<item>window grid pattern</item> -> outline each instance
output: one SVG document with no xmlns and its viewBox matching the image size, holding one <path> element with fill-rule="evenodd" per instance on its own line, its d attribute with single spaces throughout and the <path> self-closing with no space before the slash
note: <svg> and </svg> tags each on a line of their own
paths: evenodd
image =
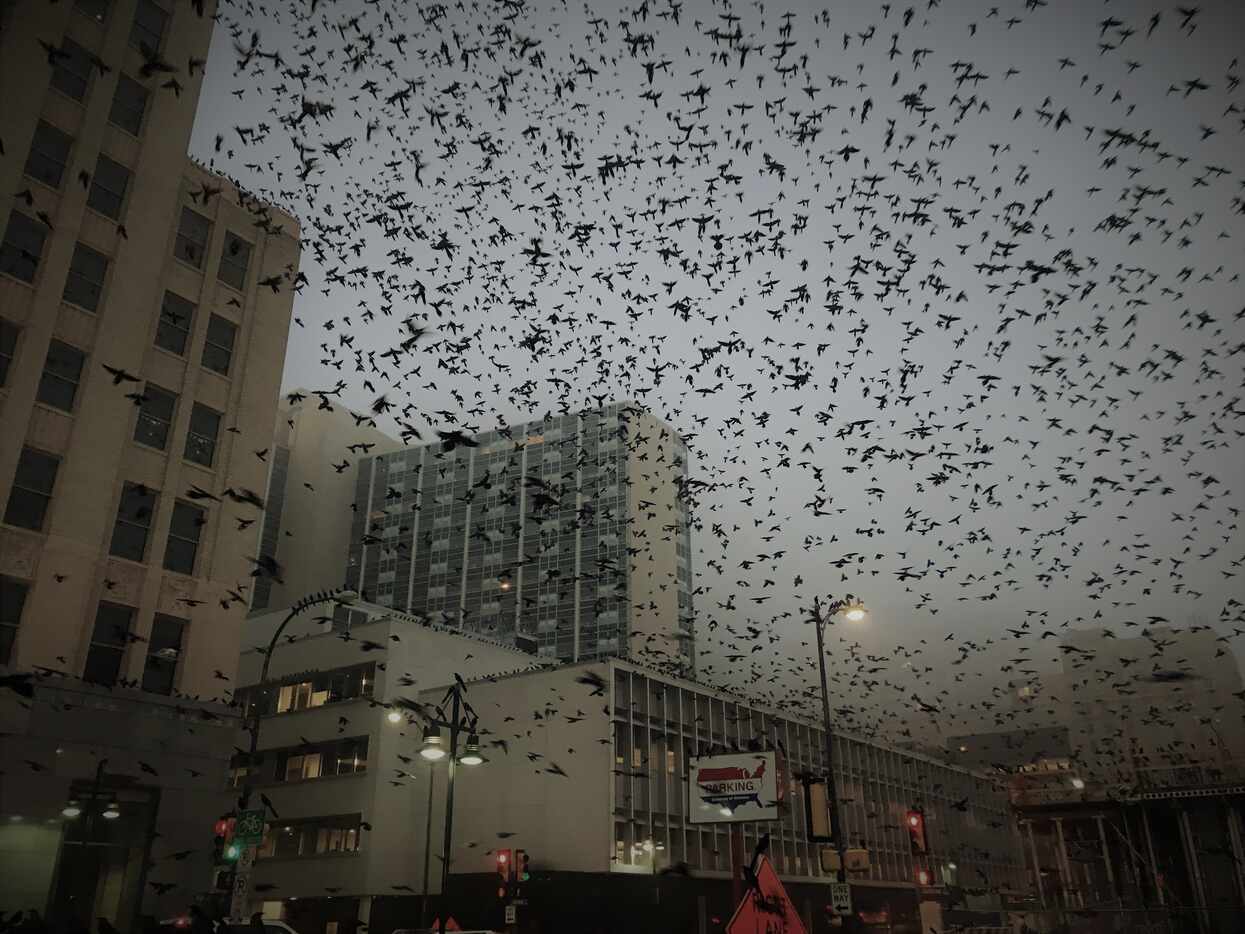
<svg viewBox="0 0 1245 934">
<path fill-rule="evenodd" d="M 729 824 L 692 824 L 687 817 L 687 772 L 690 757 L 720 753 L 727 748 L 786 750 L 780 773 L 786 802 L 777 821 L 743 823 L 744 853 L 750 852 L 762 834 L 771 834 L 770 853 L 778 872 L 786 876 L 821 877 L 820 845 L 808 840 L 802 787 L 795 775 L 824 773 L 824 738 L 818 727 L 719 695 L 707 693 L 686 682 L 671 682 L 615 662 L 611 667 L 614 765 L 612 806 L 616 830 L 616 854 L 621 865 L 651 866 L 652 855 L 640 846 L 648 838 L 664 844 L 663 859 L 704 871 L 728 871 Z M 977 879 L 982 872 L 992 885 L 1021 887 L 1026 879 L 1022 850 L 1010 818 L 1006 789 L 988 779 L 917 755 L 840 735 L 835 737 L 835 760 L 841 815 L 850 846 L 869 849 L 868 881 L 912 883 L 917 869 L 905 824 L 906 812 L 915 805 L 924 809 L 930 850 L 921 866 L 957 863 L 959 877 Z"/>
</svg>

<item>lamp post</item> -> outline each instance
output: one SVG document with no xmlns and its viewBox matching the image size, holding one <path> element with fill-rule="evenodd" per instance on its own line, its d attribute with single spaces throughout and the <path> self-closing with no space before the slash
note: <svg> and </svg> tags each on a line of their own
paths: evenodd
<svg viewBox="0 0 1245 934">
<path fill-rule="evenodd" d="M 445 934 L 448 917 L 448 887 L 451 859 L 455 774 L 457 764 L 472 767 L 483 763 L 477 729 L 478 718 L 463 696 L 465 692 L 463 683 L 458 680 L 449 688 L 438 710 L 442 717 L 428 718 L 420 755 L 432 763 L 448 757 L 447 785 L 443 840 L 443 861 L 441 881 L 441 908 L 438 926 L 439 934 Z M 465 727 L 469 734 L 461 757 L 458 750 L 459 738 Z M 440 732 L 443 728 L 449 730 L 449 748 L 445 747 Z M 450 704 L 450 714 L 448 720 L 444 718 L 443 708 L 448 700 Z M 428 862 L 425 858 L 425 880 L 427 876 Z"/>
<path fill-rule="evenodd" d="M 344 589 L 317 592 L 307 596 L 294 604 L 274 632 L 265 651 L 258 684 L 260 692 L 268 682 L 272 660 L 280 638 L 289 623 L 311 607 L 327 603 L 349 604 L 359 596 L 354 590 Z M 263 707 L 262 699 L 257 699 L 252 721 L 248 729 L 250 736 L 246 765 L 247 771 L 237 810 L 239 814 L 248 808 L 253 790 L 255 774 L 255 760 L 257 756 Z M 254 861 L 256 847 L 250 846 L 240 856 L 230 908 L 231 917 L 240 918 L 244 916 L 249 890 L 249 875 Z"/>
<path fill-rule="evenodd" d="M 814 599 L 810 620 L 815 625 L 820 680 L 825 748 L 826 774 L 832 834 L 839 861 L 837 879 L 841 884 L 848 881 L 846 862 L 847 838 L 840 821 L 838 792 L 834 764 L 834 740 L 831 721 L 825 658 L 824 630 L 830 619 L 842 611 L 850 621 L 857 622 L 865 618 L 866 612 L 862 604 L 849 595 L 844 599 L 832 601 L 823 612 L 820 596 Z"/>
<path fill-rule="evenodd" d="M 429 892 L 431 847 L 433 795 L 435 782 L 435 762 L 430 762 L 428 772 L 428 797 L 426 813 L 426 818 L 421 908 L 421 928 L 426 928 L 428 921 L 427 915 Z"/>
</svg>

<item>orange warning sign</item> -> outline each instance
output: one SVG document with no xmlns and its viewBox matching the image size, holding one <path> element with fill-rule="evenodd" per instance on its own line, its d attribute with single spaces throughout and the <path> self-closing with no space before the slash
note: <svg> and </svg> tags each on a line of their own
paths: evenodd
<svg viewBox="0 0 1245 934">
<path fill-rule="evenodd" d="M 726 928 L 726 934 L 806 934 L 806 929 L 785 889 L 766 856 L 760 855 L 753 866 L 756 884 L 749 887 Z"/>
</svg>

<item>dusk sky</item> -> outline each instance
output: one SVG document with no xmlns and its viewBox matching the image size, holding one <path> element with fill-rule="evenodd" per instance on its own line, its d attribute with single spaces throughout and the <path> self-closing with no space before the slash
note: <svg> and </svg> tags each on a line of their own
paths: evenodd
<svg viewBox="0 0 1245 934">
<path fill-rule="evenodd" d="M 415 427 L 484 429 L 631 397 L 668 420 L 695 449 L 691 477 L 703 483 L 693 538 L 702 674 L 759 695 L 806 687 L 812 632 L 801 620 L 814 596 L 859 595 L 871 610 L 864 624 L 836 623 L 837 698 L 870 724 L 887 696 L 983 695 L 1000 682 L 997 646 L 1023 627 L 1034 657 L 1049 668 L 1058 640 L 1035 635 L 1103 624 L 1130 636 L 1159 621 L 1245 629 L 1245 543 L 1240 532 L 1245 294 L 1239 278 L 1245 222 L 1245 94 L 1240 85 L 1245 6 L 1229 0 L 1182 12 L 1173 4 L 1057 0 L 815 5 L 688 3 L 627 5 L 319 3 L 261 13 L 251 5 L 223 7 L 205 78 L 191 154 L 293 211 L 303 223 L 302 287 L 286 360 L 284 386 L 342 390 L 339 402 L 364 411 L 383 393 Z M 431 330 L 408 352 L 380 357 L 411 334 L 403 322 Z"/>
</svg>

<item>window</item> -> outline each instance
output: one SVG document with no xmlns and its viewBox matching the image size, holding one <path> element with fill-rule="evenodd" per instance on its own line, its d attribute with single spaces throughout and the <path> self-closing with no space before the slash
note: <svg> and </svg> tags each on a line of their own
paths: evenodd
<svg viewBox="0 0 1245 934">
<path fill-rule="evenodd" d="M 142 400 L 135 428 L 134 441 L 163 451 L 166 447 L 176 406 L 177 396 L 149 383 L 141 394 Z"/>
<path fill-rule="evenodd" d="M 152 54 L 159 51 L 169 14 L 151 0 L 139 0 L 132 25 L 129 40 L 131 46 L 143 51 L 144 47 Z"/>
<path fill-rule="evenodd" d="M 93 312 L 98 309 L 108 265 L 108 257 L 81 243 L 77 243 L 72 257 L 63 295 L 64 300 Z"/>
<path fill-rule="evenodd" d="M 36 397 L 38 401 L 66 412 L 72 412 L 76 393 L 80 383 L 85 354 L 75 347 L 53 339 L 50 343 L 48 353 L 38 387 Z"/>
<path fill-rule="evenodd" d="M 188 575 L 193 574 L 200 537 L 200 531 L 205 523 L 204 510 L 182 501 L 176 501 L 173 507 L 170 527 L 163 564 L 165 569 Z"/>
<path fill-rule="evenodd" d="M 87 206 L 115 220 L 120 220 L 126 192 L 130 181 L 131 173 L 128 168 L 101 154 L 98 159 L 87 200 Z"/>
<path fill-rule="evenodd" d="M 55 189 L 59 189 L 63 180 L 64 172 L 68 163 L 73 141 L 71 137 L 44 121 L 38 121 L 24 169 L 25 174 Z"/>
<path fill-rule="evenodd" d="M 215 450 L 222 414 L 198 402 L 193 405 L 184 453 L 186 459 L 210 468 L 214 461 Z"/>
<path fill-rule="evenodd" d="M 139 136 L 149 96 L 149 93 L 145 87 L 125 74 L 120 74 L 114 94 L 109 116 L 109 122 L 134 136 Z"/>
<path fill-rule="evenodd" d="M 6 576 L 0 576 L 0 665 L 10 663 L 16 637 L 29 587 L 28 583 Z"/>
<path fill-rule="evenodd" d="M 7 374 L 15 354 L 19 328 L 4 319 L 0 318 L 0 388 L 7 384 Z"/>
<path fill-rule="evenodd" d="M 101 23 L 105 22 L 108 12 L 109 0 L 76 0 L 75 5 L 76 9 L 96 22 Z"/>
<path fill-rule="evenodd" d="M 361 814 L 308 818 L 271 824 L 266 827 L 264 840 L 256 856 L 262 858 L 298 858 L 333 853 L 352 853 L 360 850 L 361 836 L 359 828 Z"/>
<path fill-rule="evenodd" d="M 212 314 L 209 320 L 202 359 L 203 366 L 223 375 L 228 375 L 230 369 L 232 354 L 236 338 L 237 326 L 226 319 Z"/>
<path fill-rule="evenodd" d="M 4 517 L 4 523 L 36 531 L 42 531 L 60 462 L 58 457 L 25 447 L 20 455 Z"/>
<path fill-rule="evenodd" d="M 3 241 L 0 245 L 0 273 L 8 274 L 28 283 L 33 283 L 48 229 L 43 225 L 17 210 L 10 214 Z"/>
<path fill-rule="evenodd" d="M 120 674 L 135 612 L 135 608 L 101 601 L 98 607 L 82 680 L 110 686 L 115 683 Z"/>
<path fill-rule="evenodd" d="M 142 563 L 145 557 L 146 546 L 158 495 L 142 485 L 125 482 L 122 493 L 110 546 L 110 554 L 119 557 Z"/>
<path fill-rule="evenodd" d="M 178 663 L 182 649 L 183 633 L 189 621 L 157 613 L 154 619 L 141 686 L 142 690 L 167 695 L 172 694 Z"/>
<path fill-rule="evenodd" d="M 211 223 L 208 219 L 187 207 L 183 207 L 182 213 L 175 241 L 174 253 L 176 257 L 197 268 L 201 268 L 210 237 Z"/>
<path fill-rule="evenodd" d="M 253 247 L 250 243 L 242 239 L 231 231 L 227 231 L 218 271 L 218 279 L 240 291 L 245 289 L 246 276 Z"/>
<path fill-rule="evenodd" d="M 195 305 L 186 299 L 167 290 L 164 295 L 156 333 L 155 345 L 180 356 L 184 355 L 193 321 Z"/>
<path fill-rule="evenodd" d="M 53 87 L 75 100 L 82 101 L 86 95 L 93 66 L 90 55 L 84 48 L 68 38 L 63 38 L 59 49 L 64 54 L 58 57 L 54 66 L 50 83 Z"/>
<path fill-rule="evenodd" d="M 240 688 L 235 692 L 234 699 L 243 709 L 248 717 L 255 715 L 257 708 L 260 715 L 266 716 L 317 707 L 336 702 L 371 696 L 374 682 L 374 663 L 359 665 L 316 673 L 311 679 L 263 688 L 256 686 Z"/>
</svg>

